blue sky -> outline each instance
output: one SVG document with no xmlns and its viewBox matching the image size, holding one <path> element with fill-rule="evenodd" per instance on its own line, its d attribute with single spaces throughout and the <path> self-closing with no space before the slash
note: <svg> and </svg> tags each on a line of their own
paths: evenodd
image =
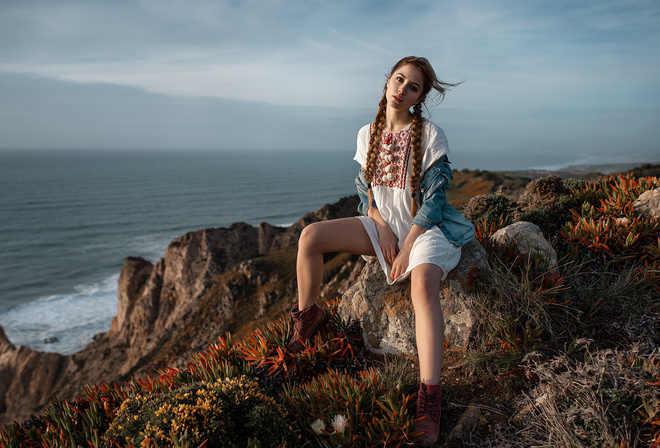
<svg viewBox="0 0 660 448">
<path fill-rule="evenodd" d="M 510 169 L 589 163 L 660 161 L 660 4 L 657 0 L 621 1 L 563 0 L 363 1 L 266 0 L 256 1 L 192 0 L 108 0 L 0 1 L 0 148 L 171 149 L 273 149 L 336 150 L 351 158 L 358 129 L 373 118 L 388 69 L 400 58 L 409 54 L 427 57 L 443 80 L 465 82 L 451 91 L 441 105 L 431 108 L 431 119 L 447 132 L 455 168 Z"/>
</svg>

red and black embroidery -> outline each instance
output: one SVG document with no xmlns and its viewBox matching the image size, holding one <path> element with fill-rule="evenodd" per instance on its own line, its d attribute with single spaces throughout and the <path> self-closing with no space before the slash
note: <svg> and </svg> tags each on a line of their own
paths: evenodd
<svg viewBox="0 0 660 448">
<path fill-rule="evenodd" d="M 406 128 L 396 133 L 382 132 L 381 140 L 374 175 L 372 182 L 372 186 L 384 186 L 394 188 L 405 189 L 408 177 L 408 170 L 410 155 L 410 129 Z M 373 123 L 371 127 L 373 131 Z"/>
</svg>

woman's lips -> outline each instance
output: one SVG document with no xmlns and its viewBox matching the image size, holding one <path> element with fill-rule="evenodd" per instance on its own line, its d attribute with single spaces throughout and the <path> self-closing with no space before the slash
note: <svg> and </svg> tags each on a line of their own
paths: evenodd
<svg viewBox="0 0 660 448">
<path fill-rule="evenodd" d="M 393 95 L 393 99 L 398 103 L 401 103 L 403 101 L 402 98 L 399 97 L 395 95 Z"/>
</svg>

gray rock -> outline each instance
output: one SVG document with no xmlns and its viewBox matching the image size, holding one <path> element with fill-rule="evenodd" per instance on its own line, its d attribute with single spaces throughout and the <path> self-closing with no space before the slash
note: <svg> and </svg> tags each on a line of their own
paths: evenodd
<svg viewBox="0 0 660 448">
<path fill-rule="evenodd" d="M 643 217 L 651 219 L 660 220 L 660 189 L 655 189 L 646 191 L 639 196 L 638 199 L 633 202 L 633 208 L 637 214 Z"/>
<path fill-rule="evenodd" d="M 410 294 L 410 281 L 388 286 L 379 264 L 376 260 L 371 260 L 364 268 L 359 279 L 342 297 L 339 303 L 338 312 L 344 318 L 358 319 L 362 322 L 364 342 L 369 350 L 378 353 L 405 354 L 416 354 L 414 315 Z M 458 266 L 448 274 L 440 293 L 439 300 L 441 300 L 445 319 L 445 339 L 451 344 L 464 348 L 468 343 L 475 320 L 469 307 L 473 293 L 474 280 L 478 271 L 484 269 L 489 269 L 484 249 L 475 239 L 463 246 L 461 260 Z"/>
<path fill-rule="evenodd" d="M 481 412 L 479 407 L 475 405 L 470 405 L 464 412 L 455 427 L 453 428 L 448 437 L 450 439 L 461 439 L 470 434 L 478 425 L 481 418 Z"/>
<path fill-rule="evenodd" d="M 541 230 L 533 223 L 523 221 L 519 221 L 499 230 L 491 236 L 491 242 L 497 243 L 503 245 L 512 245 L 515 251 L 522 256 L 539 256 L 544 258 L 547 270 L 556 269 L 558 262 L 556 252 L 549 242 L 545 239 Z"/>
</svg>

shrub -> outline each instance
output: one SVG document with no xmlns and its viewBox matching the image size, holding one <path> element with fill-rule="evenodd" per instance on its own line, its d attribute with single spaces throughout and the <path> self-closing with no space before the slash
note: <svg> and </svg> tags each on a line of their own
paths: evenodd
<svg viewBox="0 0 660 448">
<path fill-rule="evenodd" d="M 551 206 L 530 209 L 521 213 L 517 216 L 519 221 L 524 221 L 531 222 L 538 226 L 543 233 L 545 237 L 549 239 L 553 237 L 556 232 L 564 226 L 566 222 L 571 220 L 572 216 L 571 210 L 575 207 L 575 201 L 569 196 L 565 195 L 557 198 Z"/>
<path fill-rule="evenodd" d="M 480 195 L 476 196 L 469 201 L 462 210 L 462 212 L 466 218 L 474 223 L 482 222 L 489 225 L 502 219 L 512 214 L 516 207 L 516 202 L 508 197 L 506 190 L 501 188 L 497 192 L 485 195 Z"/>
<path fill-rule="evenodd" d="M 295 443 L 295 437 L 285 419 L 285 412 L 272 398 L 263 394 L 255 381 L 242 377 L 240 378 L 219 380 L 213 383 L 201 382 L 191 384 L 167 393 L 147 395 L 133 395 L 123 402 L 116 417 L 104 436 L 105 440 L 136 445 L 141 444 L 147 438 L 152 443 L 171 446 L 184 435 L 189 444 L 200 444 L 207 440 L 207 447 L 246 446 L 249 439 L 258 440 L 263 447 L 278 446 L 283 443 Z"/>
<path fill-rule="evenodd" d="M 570 186 L 578 185 L 577 181 L 566 182 L 553 174 L 545 178 L 536 179 L 528 184 L 525 192 L 519 200 L 516 220 L 532 222 L 539 227 L 547 238 L 551 238 L 572 216 L 571 211 L 577 205 L 576 201 L 570 194 Z"/>
</svg>

